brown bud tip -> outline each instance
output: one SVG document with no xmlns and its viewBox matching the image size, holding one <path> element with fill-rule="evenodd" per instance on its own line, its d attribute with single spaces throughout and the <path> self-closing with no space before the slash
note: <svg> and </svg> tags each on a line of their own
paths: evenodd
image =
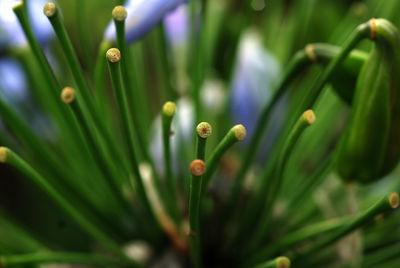
<svg viewBox="0 0 400 268">
<path fill-rule="evenodd" d="M 4 147 L 0 147 L 0 163 L 5 163 L 7 161 L 7 157 L 9 150 L 8 148 Z"/>
<path fill-rule="evenodd" d="M 106 52 L 106 56 L 109 61 L 113 63 L 119 62 L 121 59 L 121 54 L 119 50 L 120 49 L 115 48 L 111 48 Z"/>
<path fill-rule="evenodd" d="M 57 8 L 54 2 L 47 2 L 44 6 L 43 10 L 44 14 L 48 17 L 53 17 L 57 10 Z"/>
<path fill-rule="evenodd" d="M 277 258 L 276 259 L 276 268 L 289 268 L 291 264 L 290 259 L 284 256 L 282 256 Z"/>
<path fill-rule="evenodd" d="M 169 101 L 167 102 L 163 105 L 162 112 L 165 115 L 169 117 L 171 117 L 175 114 L 176 110 L 176 106 L 174 102 Z"/>
<path fill-rule="evenodd" d="M 204 173 L 206 169 L 205 162 L 199 159 L 195 159 L 197 160 L 193 160 L 190 165 L 190 172 L 195 176 L 202 176 Z"/>
<path fill-rule="evenodd" d="M 119 21 L 124 21 L 127 17 L 127 10 L 122 6 L 121 5 L 114 7 L 114 9 L 112 11 L 112 16 L 114 20 Z"/>
<path fill-rule="evenodd" d="M 197 134 L 202 138 L 206 138 L 210 136 L 212 133 L 212 129 L 211 125 L 207 122 L 202 122 L 197 125 L 196 130 Z"/>
<path fill-rule="evenodd" d="M 390 194 L 389 198 L 389 202 L 390 206 L 394 209 L 398 207 L 399 207 L 400 202 L 399 198 L 399 194 L 397 192 L 393 192 L 395 193 Z"/>
<path fill-rule="evenodd" d="M 371 18 L 368 23 L 370 28 L 371 33 L 370 34 L 370 39 L 373 40 L 375 39 L 376 33 L 376 22 L 375 18 Z"/>
<path fill-rule="evenodd" d="M 75 98 L 75 94 L 74 89 L 71 88 L 71 87 L 67 87 L 63 89 L 61 94 L 61 98 L 64 103 L 69 104 L 73 102 Z"/>
<path fill-rule="evenodd" d="M 308 110 L 303 113 L 302 118 L 307 124 L 311 125 L 315 122 L 316 118 L 314 112 L 312 110 Z"/>
<path fill-rule="evenodd" d="M 233 126 L 234 133 L 237 140 L 240 141 L 244 140 L 246 136 L 246 131 L 245 127 L 241 124 L 240 124 Z"/>
</svg>

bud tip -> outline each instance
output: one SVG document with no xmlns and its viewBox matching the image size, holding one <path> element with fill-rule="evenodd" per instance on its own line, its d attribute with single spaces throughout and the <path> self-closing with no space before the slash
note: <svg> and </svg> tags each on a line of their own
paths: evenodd
<svg viewBox="0 0 400 268">
<path fill-rule="evenodd" d="M 211 125 L 207 122 L 202 122 L 197 125 L 196 130 L 197 134 L 202 138 L 208 138 L 212 133 L 212 129 Z"/>
<path fill-rule="evenodd" d="M 282 256 L 277 258 L 276 259 L 276 268 L 289 268 L 291 264 L 290 259 L 284 256 Z"/>
<path fill-rule="evenodd" d="M 12 9 L 14 10 L 22 6 L 23 6 L 24 2 L 23 4 L 23 1 L 20 1 L 18 2 L 14 5 Z"/>
<path fill-rule="evenodd" d="M 115 63 L 120 61 L 121 59 L 121 54 L 119 50 L 120 49 L 114 48 L 109 48 L 111 49 L 107 50 L 106 55 L 107 58 L 110 62 Z"/>
<path fill-rule="evenodd" d="M 311 125 L 315 122 L 316 118 L 316 117 L 313 111 L 312 110 L 308 110 L 303 113 L 302 118 L 304 121 L 310 125 Z"/>
<path fill-rule="evenodd" d="M 73 102 L 75 98 L 75 94 L 74 89 L 71 88 L 71 87 L 67 87 L 63 89 L 61 94 L 61 98 L 64 103 L 69 104 Z"/>
<path fill-rule="evenodd" d="M 0 147 L 0 163 L 5 163 L 7 161 L 7 157 L 9 149 L 5 147 Z"/>
<path fill-rule="evenodd" d="M 245 127 L 241 124 L 240 124 L 233 126 L 234 133 L 237 140 L 240 141 L 244 140 L 246 136 L 246 131 Z"/>
<path fill-rule="evenodd" d="M 171 117 L 175 114 L 176 110 L 176 106 L 174 102 L 169 101 L 167 102 L 163 105 L 163 106 L 162 110 L 163 114 L 169 117 Z"/>
<path fill-rule="evenodd" d="M 114 8 L 112 11 L 112 16 L 114 20 L 119 21 L 124 21 L 127 17 L 127 11 L 124 6 L 120 5 L 115 7 Z"/>
<path fill-rule="evenodd" d="M 197 176 L 202 176 L 204 173 L 206 169 L 205 162 L 200 159 L 195 159 L 197 160 L 193 160 L 190 165 L 190 171 L 192 175 Z"/>
<path fill-rule="evenodd" d="M 398 207 L 399 207 L 400 202 L 399 195 L 397 192 L 393 192 L 395 193 L 390 194 L 389 199 L 389 203 L 392 208 L 395 209 Z"/>
<path fill-rule="evenodd" d="M 47 2 L 44 6 L 43 10 L 44 14 L 48 17 L 51 17 L 55 15 L 53 14 L 55 14 L 57 10 L 56 6 L 54 2 Z"/>
</svg>

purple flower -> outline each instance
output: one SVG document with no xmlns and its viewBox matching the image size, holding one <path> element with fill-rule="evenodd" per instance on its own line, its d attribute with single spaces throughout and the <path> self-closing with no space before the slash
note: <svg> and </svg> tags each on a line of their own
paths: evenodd
<svg viewBox="0 0 400 268">
<path fill-rule="evenodd" d="M 250 30 L 244 34 L 240 43 L 237 63 L 235 67 L 234 76 L 231 91 L 231 109 L 233 120 L 237 123 L 241 123 L 246 126 L 246 129 L 250 137 L 252 135 L 261 111 L 271 97 L 273 92 L 273 85 L 276 83 L 281 71 L 280 65 L 276 58 L 263 47 L 260 36 L 254 31 Z"/>
<path fill-rule="evenodd" d="M 127 10 L 128 16 L 126 20 L 126 34 L 127 42 L 129 43 L 133 42 L 141 37 L 151 30 L 154 26 L 158 23 L 170 12 L 174 10 L 180 5 L 188 2 L 190 0 L 130 0 L 125 6 Z M 115 28 L 112 22 L 106 30 L 105 37 L 106 39 L 114 41 L 115 39 Z"/>
<path fill-rule="evenodd" d="M 25 36 L 13 11 L 12 8 L 15 4 L 20 2 L 15 0 L 0 0 L 0 52 L 11 46 L 16 47 L 26 46 L 26 41 Z M 37 0 L 33 1 L 27 1 L 30 20 L 32 23 L 33 29 L 35 34 L 38 38 L 41 43 L 44 43 L 50 39 L 53 35 L 53 31 L 51 25 L 46 16 L 43 15 L 43 6 L 48 1 L 44 0 Z"/>
<path fill-rule="evenodd" d="M 172 12 L 165 16 L 163 23 L 165 27 L 165 33 L 168 41 L 171 47 L 181 46 L 187 44 L 189 36 L 189 18 L 188 9 L 186 5 L 181 5 Z"/>
</svg>

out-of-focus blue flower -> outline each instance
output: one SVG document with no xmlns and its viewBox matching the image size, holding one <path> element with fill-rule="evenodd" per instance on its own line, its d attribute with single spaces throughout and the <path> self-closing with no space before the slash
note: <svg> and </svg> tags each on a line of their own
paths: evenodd
<svg viewBox="0 0 400 268">
<path fill-rule="evenodd" d="M 176 9 L 180 5 L 188 2 L 190 0 L 131 0 L 124 6 L 127 10 L 128 15 L 126 21 L 126 34 L 127 42 L 129 43 L 133 42 L 141 37 L 148 32 L 158 23 L 170 12 Z M 115 28 L 112 22 L 106 30 L 105 37 L 108 40 L 115 41 Z"/>
<path fill-rule="evenodd" d="M 172 12 L 166 15 L 163 22 L 165 27 L 165 32 L 168 42 L 171 47 L 178 47 L 183 46 L 187 44 L 189 39 L 189 34 L 190 26 L 189 17 L 187 5 L 181 5 Z"/>
<path fill-rule="evenodd" d="M 25 74 L 21 66 L 14 60 L 9 58 L 0 59 L 0 98 L 10 104 L 15 105 L 20 102 L 24 100 L 27 96 L 27 89 L 26 91 L 27 86 Z"/>
<path fill-rule="evenodd" d="M 232 117 L 235 122 L 244 124 L 246 128 L 248 135 L 252 135 L 261 111 L 273 94 L 273 86 L 277 81 L 281 72 L 281 68 L 279 63 L 276 58 L 263 47 L 260 36 L 253 30 L 248 30 L 243 36 L 240 42 L 237 62 L 235 68 L 233 81 L 231 91 L 231 107 Z"/>
<path fill-rule="evenodd" d="M 8 47 L 12 46 L 15 47 L 26 46 L 26 41 L 25 36 L 13 11 L 12 7 L 20 1 L 14 0 L 0 0 L 0 51 L 2 51 Z M 43 6 L 48 1 L 44 0 L 36 0 L 34 1 L 27 1 L 30 20 L 32 23 L 33 29 L 40 42 L 44 43 L 48 40 L 53 36 L 53 31 L 51 25 L 48 20 L 46 16 L 43 15 Z"/>
</svg>

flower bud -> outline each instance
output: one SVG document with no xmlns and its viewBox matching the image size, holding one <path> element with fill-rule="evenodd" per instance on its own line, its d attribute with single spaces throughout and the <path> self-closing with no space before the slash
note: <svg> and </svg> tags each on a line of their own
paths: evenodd
<svg viewBox="0 0 400 268">
<path fill-rule="evenodd" d="M 400 45 L 399 31 L 389 22 L 382 19 L 371 20 L 371 37 L 374 41 L 375 45 L 367 60 L 363 66 L 359 75 L 349 123 L 339 143 L 337 154 L 337 171 L 344 180 L 365 183 L 374 181 L 388 174 L 397 165 L 400 155 L 400 143 L 398 139 L 400 135 L 400 88 L 398 75 L 400 71 L 400 53 L 398 49 Z"/>
</svg>

